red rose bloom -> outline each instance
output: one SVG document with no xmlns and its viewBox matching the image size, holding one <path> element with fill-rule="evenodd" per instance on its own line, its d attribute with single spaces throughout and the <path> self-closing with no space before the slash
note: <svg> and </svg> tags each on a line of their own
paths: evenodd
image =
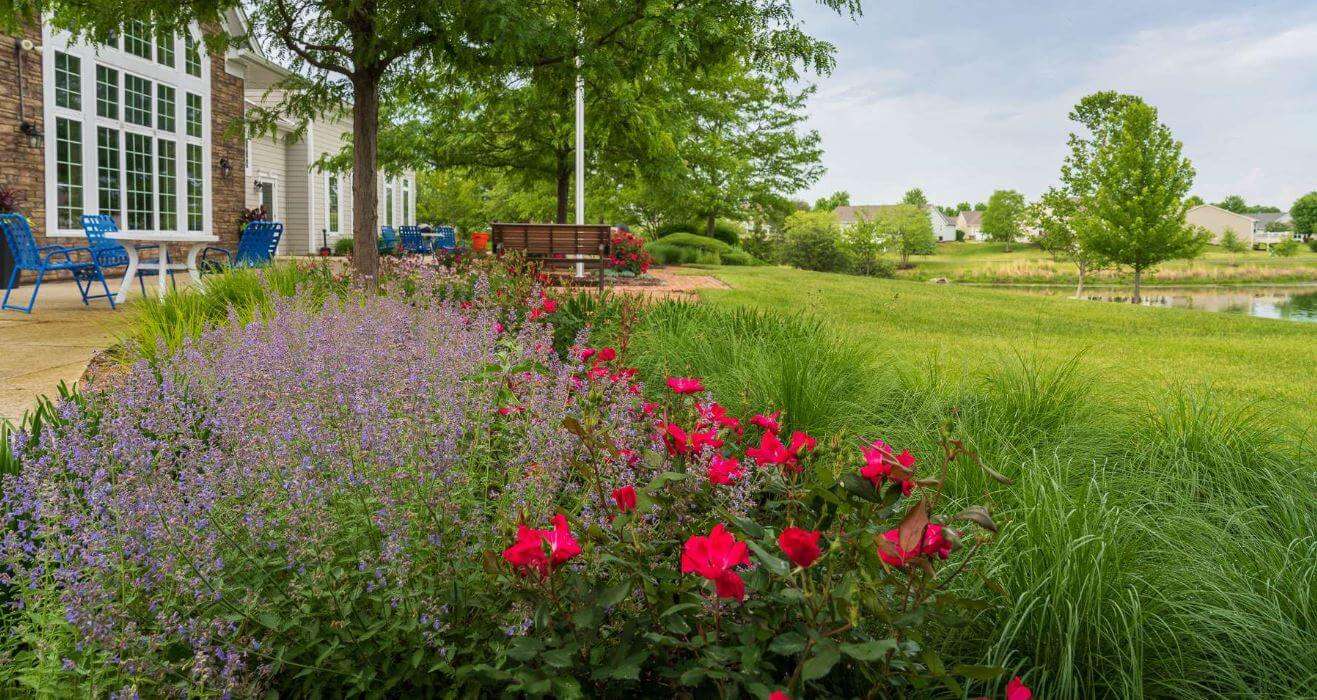
<svg viewBox="0 0 1317 700">
<path fill-rule="evenodd" d="M 581 548 L 571 532 L 565 515 L 559 514 L 552 519 L 553 530 L 538 530 L 527 527 L 524 523 L 518 526 L 517 541 L 503 552 L 502 556 L 522 575 L 534 572 L 546 577 L 552 570 L 581 553 Z"/>
<path fill-rule="evenodd" d="M 637 495 L 634 486 L 629 485 L 618 488 L 612 491 L 612 497 L 621 513 L 628 513 L 632 511 L 636 508 L 637 500 Z"/>
<path fill-rule="evenodd" d="M 777 539 L 780 547 L 792 563 L 803 568 L 807 568 L 819 558 L 821 551 L 818 543 L 821 535 L 820 531 L 808 531 L 795 526 L 789 526 L 782 531 Z"/>
<path fill-rule="evenodd" d="M 707 536 L 691 536 L 684 545 L 681 561 L 681 573 L 695 573 L 714 582 L 716 594 L 720 597 L 743 600 L 745 592 L 744 582 L 733 568 L 739 565 L 748 565 L 750 561 L 746 544 L 738 541 L 722 524 L 716 524 Z"/>
<path fill-rule="evenodd" d="M 666 382 L 668 387 L 674 392 L 678 394 L 689 394 L 702 392 L 706 390 L 699 378 L 669 377 Z"/>
<path fill-rule="evenodd" d="M 1007 684 L 1005 694 L 1006 700 L 1031 700 L 1032 696 L 1032 692 L 1030 688 L 1023 684 L 1020 677 L 1016 676 Z"/>
<path fill-rule="evenodd" d="M 770 414 L 757 414 L 751 419 L 751 423 L 771 433 L 778 433 L 780 430 L 779 420 L 781 415 L 781 410 Z"/>
<path fill-rule="evenodd" d="M 860 448 L 867 464 L 861 468 L 861 475 L 873 483 L 876 488 L 881 488 L 884 482 L 889 479 L 900 484 L 904 495 L 909 495 L 915 486 L 912 478 L 916 460 L 907 449 L 894 457 L 892 448 L 881 440 L 876 440 L 868 447 Z"/>
<path fill-rule="evenodd" d="M 891 548 L 894 552 L 889 552 L 880 546 L 879 551 L 880 558 L 889 565 L 896 567 L 902 567 L 917 556 L 924 555 L 934 555 L 942 559 L 947 559 L 952 548 L 951 542 L 944 537 L 942 525 L 930 524 L 926 528 L 923 542 L 911 552 L 905 551 L 900 545 L 899 529 L 893 529 L 883 533 L 883 538 L 891 543 Z"/>
<path fill-rule="evenodd" d="M 715 455 L 708 468 L 707 474 L 710 483 L 717 485 L 727 485 L 744 474 L 744 469 L 736 458 L 725 458 L 719 455 Z"/>
</svg>

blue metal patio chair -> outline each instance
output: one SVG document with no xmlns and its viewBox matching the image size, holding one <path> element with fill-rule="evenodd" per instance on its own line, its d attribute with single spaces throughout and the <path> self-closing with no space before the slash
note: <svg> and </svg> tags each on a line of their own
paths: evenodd
<svg viewBox="0 0 1317 700">
<path fill-rule="evenodd" d="M 257 267 L 266 265 L 272 260 L 285 227 L 281 222 L 265 221 L 253 221 L 248 223 L 240 237 L 236 251 L 215 247 L 208 247 L 200 254 L 203 259 L 198 268 L 204 271 L 215 271 L 229 267 Z M 211 253 L 221 253 L 226 259 L 222 262 L 210 257 Z"/>
<path fill-rule="evenodd" d="M 378 243 L 379 254 L 391 254 L 395 252 L 398 244 L 398 240 L 393 227 L 389 226 L 381 226 L 381 236 Z"/>
<path fill-rule="evenodd" d="M 421 234 L 421 230 L 419 226 L 401 226 L 399 229 L 400 240 L 403 251 L 408 254 L 425 254 L 431 252 L 431 247 Z"/>
<path fill-rule="evenodd" d="M 451 251 L 456 250 L 457 246 L 455 230 L 453 226 L 442 225 L 435 228 L 437 235 L 433 244 L 434 251 L 442 250 Z"/>
<path fill-rule="evenodd" d="M 55 245 L 38 246 L 26 217 L 16 213 L 0 214 L 0 228 L 3 232 L 14 257 L 15 267 L 9 278 L 0 308 L 18 310 L 30 314 L 46 272 L 69 271 L 78 287 L 84 306 L 93 298 L 107 298 L 113 310 L 115 302 L 93 251 L 87 247 L 70 247 Z M 26 307 L 7 304 L 10 294 L 16 284 L 19 272 L 24 270 L 35 272 L 36 277 L 31 297 Z M 103 287 L 104 294 L 91 294 L 92 285 L 98 281 Z M 74 253 L 85 253 L 86 260 L 74 259 Z"/>
<path fill-rule="evenodd" d="M 81 224 L 97 263 L 103 272 L 111 268 L 126 267 L 128 263 L 128 252 L 121 243 L 107 237 L 108 233 L 116 232 L 120 229 L 109 214 L 86 214 L 81 217 Z M 143 294 L 146 294 L 144 278 L 158 274 L 156 270 L 146 270 L 138 269 L 135 275 Z M 135 246 L 138 252 L 159 249 L 157 244 Z M 176 289 L 175 270 L 168 270 L 171 283 Z"/>
</svg>

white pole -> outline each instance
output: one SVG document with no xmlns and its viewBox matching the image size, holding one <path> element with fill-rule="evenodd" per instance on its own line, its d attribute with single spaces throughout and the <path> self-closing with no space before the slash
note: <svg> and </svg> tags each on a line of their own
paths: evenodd
<svg viewBox="0 0 1317 700">
<path fill-rule="evenodd" d="M 576 59 L 575 122 L 575 172 L 576 224 L 581 225 L 585 224 L 585 120 L 584 87 L 583 77 L 580 71 L 581 65 L 581 58 L 578 52 Z M 583 277 L 585 273 L 584 262 L 576 264 L 576 277 Z"/>
</svg>

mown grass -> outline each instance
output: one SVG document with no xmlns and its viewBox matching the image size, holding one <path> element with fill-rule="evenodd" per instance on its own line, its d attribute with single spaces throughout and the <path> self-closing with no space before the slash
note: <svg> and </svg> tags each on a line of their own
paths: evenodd
<svg viewBox="0 0 1317 700">
<path fill-rule="evenodd" d="M 1314 451 L 1257 405 L 1230 408 L 1202 389 L 1151 386 L 1138 410 L 1113 401 L 1082 354 L 1043 357 L 1035 352 L 998 352 L 973 368 L 955 369 L 886 333 L 862 332 L 838 323 L 848 316 L 803 314 L 810 287 L 795 277 L 796 294 L 778 290 L 772 310 L 740 308 L 734 291 L 712 306 L 664 302 L 647 312 L 633 341 L 633 355 L 651 381 L 669 372 L 697 373 L 737 410 L 756 410 L 774 399 L 786 404 L 792 427 L 824 434 L 877 437 L 914 449 L 926 465 L 934 460 L 938 426 L 949 420 L 988 465 L 1016 481 L 1001 487 L 976 467 L 957 468 L 949 493 L 966 502 L 989 499 L 1003 528 L 1001 537 L 986 553 L 986 576 L 1007 591 L 1002 612 L 985 613 L 963 628 L 946 630 L 940 642 L 950 662 L 1000 664 L 1021 671 L 1039 698 L 1144 697 L 1304 696 L 1317 680 L 1317 611 L 1312 598 L 1317 579 L 1317 521 Z"/>
<path fill-rule="evenodd" d="M 1195 388 L 1213 393 L 1214 400 L 1228 406 L 1252 405 L 1295 430 L 1312 433 L 1317 407 L 1317 324 L 1255 318 L 1185 309 L 1155 308 L 1037 296 L 1005 290 L 815 273 L 783 268 L 723 268 L 712 273 L 729 284 L 731 289 L 701 291 L 701 297 L 717 305 L 789 311 L 813 311 L 830 321 L 836 332 L 854 340 L 884 365 L 936 373 L 960 381 L 1019 353 L 1053 365 L 1074 358 L 1079 371 L 1098 380 L 1085 387 L 1099 402 L 1110 402 L 1126 410 L 1143 410 L 1166 388 Z"/>
<path fill-rule="evenodd" d="M 1076 284 L 1077 268 L 1073 263 L 1055 259 L 1035 246 L 1022 244 L 976 243 L 941 243 L 934 255 L 913 257 L 914 268 L 898 272 L 898 277 L 921 280 L 944 277 L 952 281 L 997 284 Z M 1250 251 L 1236 255 L 1210 245 L 1201 256 L 1192 260 L 1167 261 L 1145 280 L 1146 285 L 1284 284 L 1317 282 L 1317 253 L 1303 247 L 1297 255 L 1289 257 L 1274 256 L 1265 251 Z M 1108 269 L 1091 273 L 1086 283 L 1101 285 L 1125 285 L 1133 283 L 1129 271 Z"/>
</svg>

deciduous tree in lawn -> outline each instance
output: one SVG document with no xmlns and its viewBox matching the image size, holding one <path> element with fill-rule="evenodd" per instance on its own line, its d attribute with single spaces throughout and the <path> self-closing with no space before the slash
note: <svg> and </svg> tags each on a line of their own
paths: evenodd
<svg viewBox="0 0 1317 700">
<path fill-rule="evenodd" d="M 903 197 L 902 203 L 922 207 L 929 203 L 921 188 L 912 188 L 905 193 Z"/>
<path fill-rule="evenodd" d="M 1087 274 L 1101 266 L 1104 262 L 1097 254 L 1082 245 L 1080 231 L 1083 226 L 1091 224 L 1079 209 L 1076 198 L 1070 195 L 1064 187 L 1053 187 L 1043 194 L 1039 201 L 1030 206 L 1025 219 L 1040 232 L 1034 241 L 1045 251 L 1055 256 L 1073 261 L 1078 267 L 1077 297 L 1083 295 Z"/>
<path fill-rule="evenodd" d="M 901 268 L 910 268 L 909 257 L 913 254 L 927 254 L 936 249 L 936 241 L 928 215 L 921 207 L 909 204 L 881 208 L 873 215 L 872 222 L 885 249 L 899 256 Z"/>
<path fill-rule="evenodd" d="M 1026 212 L 1026 202 L 1023 194 L 1014 190 L 997 190 L 990 197 L 982 219 L 982 230 L 992 241 L 1012 243 L 1020 238 L 1022 233 L 1022 222 Z"/>
<path fill-rule="evenodd" d="M 1208 242 L 1202 232 L 1185 226 L 1186 196 L 1196 173 L 1167 126 L 1159 121 L 1156 109 L 1135 98 L 1104 112 L 1095 134 L 1092 152 L 1080 160 L 1084 171 L 1077 176 L 1087 183 L 1084 196 L 1077 204 L 1089 219 L 1080 229 L 1081 245 L 1112 262 L 1132 269 L 1134 277 L 1133 302 L 1141 302 L 1141 283 L 1144 274 L 1168 259 L 1195 257 Z"/>
<path fill-rule="evenodd" d="M 1221 247 L 1226 251 L 1232 254 L 1232 265 L 1236 267 L 1239 263 L 1239 255 L 1246 252 L 1249 248 L 1248 244 L 1232 229 L 1227 228 L 1222 237 L 1220 243 Z"/>
<path fill-rule="evenodd" d="M 1294 221 L 1294 232 L 1307 236 L 1317 234 L 1317 191 L 1313 191 L 1299 198 L 1291 207 L 1290 214 Z"/>
</svg>

